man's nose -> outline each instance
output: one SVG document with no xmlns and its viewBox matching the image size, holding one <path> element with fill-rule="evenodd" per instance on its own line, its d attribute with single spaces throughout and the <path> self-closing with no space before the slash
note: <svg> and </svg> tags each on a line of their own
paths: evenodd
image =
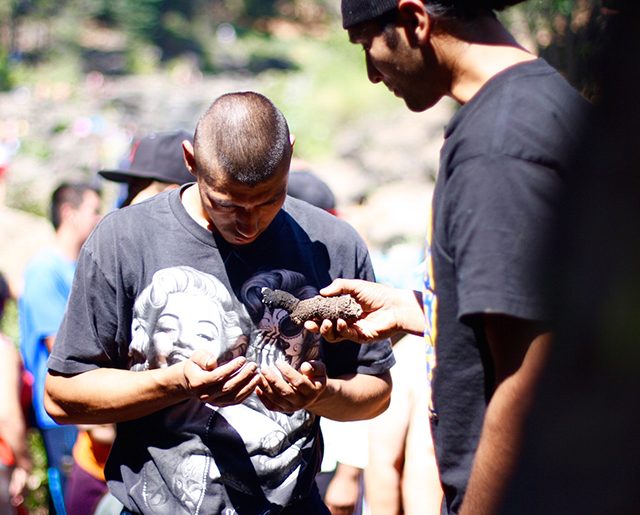
<svg viewBox="0 0 640 515">
<path fill-rule="evenodd" d="M 260 224 L 259 213 L 253 210 L 244 210 L 238 214 L 236 221 L 236 229 L 243 237 L 254 237 L 260 228 Z"/>
<path fill-rule="evenodd" d="M 369 55 L 367 53 L 365 59 L 366 62 L 367 74 L 370 81 L 374 84 L 380 83 L 382 80 L 382 76 L 378 70 L 374 65 Z"/>
</svg>

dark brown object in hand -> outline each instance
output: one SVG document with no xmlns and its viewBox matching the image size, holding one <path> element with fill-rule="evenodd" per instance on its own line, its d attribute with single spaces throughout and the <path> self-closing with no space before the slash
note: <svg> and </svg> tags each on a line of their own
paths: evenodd
<svg viewBox="0 0 640 515">
<path fill-rule="evenodd" d="M 306 320 L 320 320 L 327 319 L 333 321 L 340 319 L 349 319 L 358 318 L 362 313 L 362 307 L 349 295 L 343 295 L 332 297 L 325 297 L 318 295 L 310 299 L 300 300 L 291 294 L 281 290 L 272 290 L 268 288 L 262 288 L 263 303 L 272 309 L 277 308 L 285 309 L 289 313 L 290 317 L 294 324 L 299 325 L 303 324 Z"/>
</svg>

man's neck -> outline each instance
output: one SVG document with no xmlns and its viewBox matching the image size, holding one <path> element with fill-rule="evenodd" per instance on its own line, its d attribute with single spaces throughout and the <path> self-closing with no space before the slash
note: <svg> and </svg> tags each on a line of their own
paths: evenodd
<svg viewBox="0 0 640 515">
<path fill-rule="evenodd" d="M 473 98 L 488 81 L 498 74 L 515 65 L 536 59 L 537 57 L 521 47 L 499 21 L 492 16 L 487 16 L 461 25 L 461 38 L 449 34 L 435 35 L 434 42 L 442 60 L 448 63 L 451 74 L 450 96 L 463 105 Z"/>
<path fill-rule="evenodd" d="M 182 204 L 191 218 L 207 230 L 211 230 L 210 224 L 204 213 L 198 187 L 197 184 L 185 188 L 182 192 L 181 197 Z"/>
<path fill-rule="evenodd" d="M 78 258 L 83 242 L 80 242 L 71 229 L 61 225 L 56 232 L 54 242 L 54 246 L 65 256 L 75 262 Z"/>
</svg>

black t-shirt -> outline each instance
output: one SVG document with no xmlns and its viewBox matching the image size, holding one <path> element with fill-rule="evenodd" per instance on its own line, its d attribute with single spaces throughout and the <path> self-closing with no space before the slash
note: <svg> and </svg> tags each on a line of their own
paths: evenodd
<svg viewBox="0 0 640 515">
<path fill-rule="evenodd" d="M 537 321 L 549 320 L 539 273 L 562 184 L 562 177 L 577 141 L 587 102 L 544 61 L 540 59 L 509 68 L 492 79 L 454 115 L 446 131 L 432 207 L 432 231 L 429 251 L 431 263 L 426 281 L 425 310 L 432 318 L 427 321 L 428 335 L 435 347 L 435 367 L 432 371 L 432 427 L 438 463 L 446 497 L 443 507 L 443 513 L 458 513 L 465 492 L 487 405 L 494 391 L 493 366 L 480 315 L 493 313 Z"/>
<path fill-rule="evenodd" d="M 179 196 L 186 186 L 105 216 L 82 249 L 66 313 L 47 366 L 62 374 L 76 374 L 103 367 L 140 371 L 167 366 L 187 358 L 195 349 L 203 347 L 217 354 L 221 363 L 243 353 L 250 360 L 273 367 L 276 359 L 283 359 L 295 367 L 308 360 L 320 358 L 325 362 L 330 378 L 353 373 L 380 374 L 395 363 L 388 340 L 364 347 L 351 342 L 328 344 L 320 336 L 293 325 L 284 312 L 263 307 L 260 292 L 264 286 L 286 290 L 303 299 L 315 295 L 319 289 L 339 277 L 374 279 L 366 246 L 353 228 L 335 217 L 304 202 L 289 197 L 269 228 L 248 246 L 233 247 L 195 222 L 186 212 Z M 136 420 L 118 424 L 117 436 L 105 471 L 111 492 L 132 512 L 174 515 L 192 513 L 278 513 L 283 507 L 308 495 L 322 459 L 319 418 L 305 410 L 288 415 L 268 411 L 254 395 L 240 405 L 216 409 L 197 400 L 186 401 Z"/>
</svg>

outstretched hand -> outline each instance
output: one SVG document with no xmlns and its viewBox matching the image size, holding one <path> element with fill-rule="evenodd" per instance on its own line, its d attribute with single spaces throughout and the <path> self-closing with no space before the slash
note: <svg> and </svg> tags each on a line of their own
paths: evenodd
<svg viewBox="0 0 640 515">
<path fill-rule="evenodd" d="M 401 290 L 377 283 L 354 279 L 338 279 L 320 291 L 323 296 L 333 296 L 343 294 L 349 294 L 361 305 L 363 312 L 359 319 L 353 320 L 338 319 L 335 323 L 329 320 L 305 322 L 305 328 L 313 332 L 319 332 L 328 342 L 337 342 L 343 340 L 350 340 L 360 343 L 368 343 L 389 337 L 398 332 L 408 332 L 414 334 L 422 334 L 424 327 L 424 317 L 421 301 L 418 293 L 410 290 Z"/>
<path fill-rule="evenodd" d="M 303 362 L 298 371 L 282 360 L 277 360 L 276 365 L 283 377 L 279 376 L 275 371 L 268 367 L 262 367 L 260 371 L 261 378 L 260 383 L 256 391 L 258 397 L 268 410 L 279 412 L 292 413 L 301 409 L 310 409 L 326 388 L 327 382 L 326 366 L 320 361 Z"/>
<path fill-rule="evenodd" d="M 222 407 L 241 403 L 253 393 L 260 380 L 260 376 L 256 373 L 258 364 L 252 362 L 248 362 L 244 356 L 239 357 L 219 366 L 214 355 L 203 349 L 198 349 L 193 354 L 183 365 L 183 372 L 187 390 L 190 392 L 191 396 L 199 398 L 201 401 L 218 407 Z"/>
</svg>

